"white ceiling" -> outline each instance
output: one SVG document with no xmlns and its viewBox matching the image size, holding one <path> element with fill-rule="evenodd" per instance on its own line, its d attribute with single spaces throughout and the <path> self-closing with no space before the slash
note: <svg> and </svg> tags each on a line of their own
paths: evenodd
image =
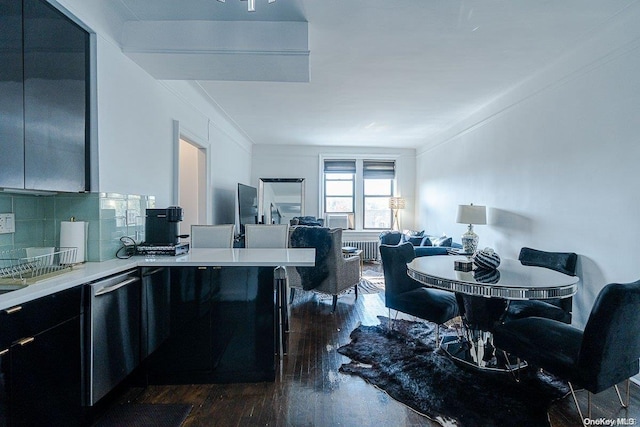
<svg viewBox="0 0 640 427">
<path fill-rule="evenodd" d="M 182 35 L 206 21 L 265 21 L 308 22 L 308 82 L 240 81 L 196 80 L 213 101 L 255 144 L 300 144 L 390 147 L 417 147 L 425 145 L 462 120 L 591 38 L 625 12 L 625 8 L 637 5 L 638 0 L 279 0 L 272 4 L 258 0 L 255 13 L 246 12 L 246 1 L 228 0 L 224 3 L 213 0 L 121 0 L 121 19 L 128 21 L 129 30 L 146 21 L 175 21 L 155 24 L 179 28 Z M 144 60 L 131 54 L 132 58 L 154 75 L 158 75 L 162 63 Z M 126 54 L 130 43 L 123 33 L 121 41 Z M 246 29 L 248 23 L 238 23 L 238 29 Z M 252 71 L 260 70 L 262 63 L 257 62 Z M 278 54 L 289 54 L 284 46 Z M 205 55 L 204 49 L 198 46 L 197 51 Z M 191 79 L 186 75 L 171 78 Z M 194 61 L 192 56 L 183 61 Z"/>
</svg>

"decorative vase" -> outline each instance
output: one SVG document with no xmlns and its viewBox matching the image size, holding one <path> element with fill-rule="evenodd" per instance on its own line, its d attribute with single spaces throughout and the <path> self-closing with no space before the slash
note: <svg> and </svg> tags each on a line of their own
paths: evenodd
<svg viewBox="0 0 640 427">
<path fill-rule="evenodd" d="M 498 254 L 494 252 L 494 250 L 490 248 L 486 248 L 475 253 L 472 258 L 476 267 L 480 269 L 491 270 L 495 270 L 499 265 L 501 260 Z"/>
<path fill-rule="evenodd" d="M 474 278 L 477 282 L 482 283 L 493 284 L 497 283 L 500 279 L 500 273 L 497 269 L 493 269 L 477 268 L 473 273 Z"/>
</svg>

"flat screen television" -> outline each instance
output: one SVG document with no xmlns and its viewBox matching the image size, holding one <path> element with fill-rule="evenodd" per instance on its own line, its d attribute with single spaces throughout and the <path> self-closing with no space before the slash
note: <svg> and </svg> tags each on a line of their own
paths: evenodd
<svg viewBox="0 0 640 427">
<path fill-rule="evenodd" d="M 238 209 L 240 234 L 244 236 L 245 230 L 245 224 L 254 224 L 258 223 L 258 193 L 257 188 L 239 183 L 238 184 Z"/>
</svg>

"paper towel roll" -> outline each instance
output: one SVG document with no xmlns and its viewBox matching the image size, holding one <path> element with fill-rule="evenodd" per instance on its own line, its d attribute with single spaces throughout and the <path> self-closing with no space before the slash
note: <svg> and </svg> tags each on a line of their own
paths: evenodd
<svg viewBox="0 0 640 427">
<path fill-rule="evenodd" d="M 60 248 L 77 247 L 77 255 L 75 259 L 72 263 L 80 263 L 85 261 L 87 228 L 88 223 L 81 221 L 61 221 L 60 240 Z"/>
</svg>

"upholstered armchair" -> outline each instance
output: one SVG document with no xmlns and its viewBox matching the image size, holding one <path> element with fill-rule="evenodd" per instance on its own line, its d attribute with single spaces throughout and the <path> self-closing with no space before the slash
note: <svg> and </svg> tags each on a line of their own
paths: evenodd
<svg viewBox="0 0 640 427">
<path fill-rule="evenodd" d="M 288 280 L 290 291 L 290 301 L 293 301 L 294 295 L 297 289 L 310 290 L 331 295 L 333 296 L 332 310 L 335 311 L 338 295 L 349 288 L 354 286 L 357 299 L 357 288 L 360 278 L 360 260 L 359 256 L 344 257 L 342 251 L 342 229 L 331 229 L 314 226 L 298 226 L 292 231 L 290 239 L 290 247 L 311 247 L 316 249 L 315 267 L 287 267 Z"/>
<path fill-rule="evenodd" d="M 393 309 L 434 323 L 438 326 L 459 315 L 459 305 L 456 295 L 452 292 L 426 287 L 407 275 L 407 263 L 415 258 L 414 246 L 410 243 L 406 242 L 399 245 L 381 245 L 380 250 L 385 280 L 385 305 L 389 310 Z M 437 341 L 439 332 L 437 327 L 436 332 Z"/>
<path fill-rule="evenodd" d="M 515 320 L 496 326 L 494 330 L 494 346 L 512 355 L 520 358 L 537 368 L 541 368 L 569 382 L 574 401 L 584 424 L 585 420 L 574 392 L 574 386 L 582 387 L 594 395 L 615 385 L 621 405 L 627 407 L 629 400 L 629 378 L 639 373 L 640 337 L 636 328 L 640 322 L 640 281 L 623 284 L 615 283 L 609 284 L 601 290 L 594 303 L 584 330 L 576 328 L 559 321 L 538 317 L 531 317 Z M 617 384 L 627 379 L 627 391 L 626 402 L 622 400 Z M 590 410 L 591 394 L 588 398 L 589 411 L 587 416 L 591 417 Z"/>
</svg>

